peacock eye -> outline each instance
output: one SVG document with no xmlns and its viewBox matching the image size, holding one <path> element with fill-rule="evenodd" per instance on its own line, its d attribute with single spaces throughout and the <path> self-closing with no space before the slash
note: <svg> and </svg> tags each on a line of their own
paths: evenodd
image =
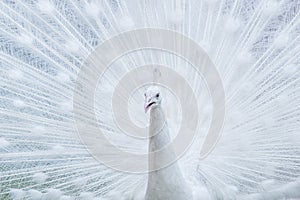
<svg viewBox="0 0 300 200">
<path fill-rule="evenodd" d="M 156 98 L 160 97 L 159 96 L 159 92 L 157 95 L 156 93 Z"/>
</svg>

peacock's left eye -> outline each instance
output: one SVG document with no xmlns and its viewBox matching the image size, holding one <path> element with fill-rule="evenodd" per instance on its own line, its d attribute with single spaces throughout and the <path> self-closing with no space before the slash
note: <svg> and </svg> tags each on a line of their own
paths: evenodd
<svg viewBox="0 0 300 200">
<path fill-rule="evenodd" d="M 157 95 L 156 93 L 156 98 L 160 97 L 159 96 L 159 92 Z"/>
</svg>

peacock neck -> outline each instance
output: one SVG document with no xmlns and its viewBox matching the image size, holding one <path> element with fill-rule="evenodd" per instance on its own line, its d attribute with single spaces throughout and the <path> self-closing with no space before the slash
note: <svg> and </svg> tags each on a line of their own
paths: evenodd
<svg viewBox="0 0 300 200">
<path fill-rule="evenodd" d="M 172 149 L 169 151 L 165 151 L 155 156 L 149 156 L 149 169 L 158 169 L 153 171 L 148 174 L 148 182 L 146 194 L 146 200 L 192 200 L 191 192 L 188 187 L 177 163 L 176 162 L 171 165 L 164 168 L 160 169 L 160 163 L 162 162 L 162 158 L 175 159 L 175 155 Z M 165 147 L 170 142 L 170 138 L 167 124 L 165 120 L 164 113 L 160 105 L 157 105 L 151 109 L 150 113 L 149 142 L 149 152 L 154 152 L 159 150 Z"/>
<path fill-rule="evenodd" d="M 149 144 L 149 150 L 150 152 L 157 151 L 164 147 L 170 142 L 170 138 L 167 125 L 165 118 L 164 113 L 160 105 L 157 105 L 151 109 L 150 114 L 150 118 L 149 137 L 150 137 Z"/>
</svg>

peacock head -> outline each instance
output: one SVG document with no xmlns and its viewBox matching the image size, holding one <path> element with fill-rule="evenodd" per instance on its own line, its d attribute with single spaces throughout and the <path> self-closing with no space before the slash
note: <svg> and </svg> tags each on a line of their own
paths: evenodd
<svg viewBox="0 0 300 200">
<path fill-rule="evenodd" d="M 153 107 L 154 107 L 161 104 L 162 99 L 160 90 L 159 89 L 157 86 L 150 86 L 147 90 L 144 95 L 145 95 L 145 106 L 144 104 L 145 113 L 150 109 Z"/>
</svg>

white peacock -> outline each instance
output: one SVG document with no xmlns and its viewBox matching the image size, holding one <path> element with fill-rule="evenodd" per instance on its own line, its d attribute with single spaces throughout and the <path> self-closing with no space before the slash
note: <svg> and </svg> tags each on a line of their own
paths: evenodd
<svg viewBox="0 0 300 200">
<path fill-rule="evenodd" d="M 1 0 L 0 5 L 0 133 L 0 199 L 112 199 L 145 199 L 165 198 L 190 199 L 190 194 L 196 199 L 299 199 L 300 149 L 300 1 L 294 0 L 159 0 L 76 0 Z M 163 65 L 181 75 L 194 91 L 199 111 L 199 121 L 195 139 L 187 152 L 170 167 L 171 170 L 154 174 L 137 174 L 118 171 L 96 161 L 79 138 L 73 116 L 73 98 L 78 75 L 87 59 L 102 43 L 121 33 L 142 28 L 158 28 L 177 32 L 191 39 L 204 49 L 216 67 L 223 81 L 226 99 L 225 120 L 220 140 L 212 152 L 202 160 L 198 155 L 209 128 L 214 108 L 205 80 L 184 58 L 160 49 L 141 49 L 122 55 L 112 62 L 98 79 L 95 91 L 94 111 L 90 105 L 79 105 L 87 111 L 95 113 L 97 120 L 96 126 L 101 128 L 105 136 L 118 148 L 130 153 L 148 153 L 148 140 L 134 139 L 122 132 L 114 120 L 114 114 L 111 102 L 114 90 L 122 77 L 141 66 L 152 64 Z M 175 137 L 181 118 L 180 105 L 171 91 L 167 88 L 159 90 L 164 94 L 163 106 L 171 140 Z M 150 85 L 145 85 L 132 92 L 130 99 L 126 105 L 131 120 L 139 126 L 147 127 L 149 116 L 143 111 L 144 91 Z M 112 153 L 105 156 L 113 160 L 120 157 Z M 90 118 L 81 115 L 83 121 L 89 122 Z M 170 174 L 176 176 L 167 181 Z M 113 48 L 106 51 L 108 56 L 111 52 Z"/>
</svg>

